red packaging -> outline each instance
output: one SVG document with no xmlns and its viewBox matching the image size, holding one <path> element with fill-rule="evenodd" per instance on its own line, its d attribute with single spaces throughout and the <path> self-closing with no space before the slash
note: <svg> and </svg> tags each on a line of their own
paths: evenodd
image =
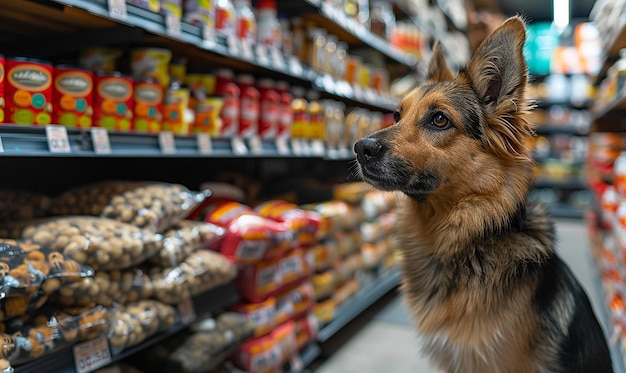
<svg viewBox="0 0 626 373">
<path fill-rule="evenodd" d="M 4 84 L 5 76 L 5 60 L 4 55 L 0 55 L 0 124 L 4 123 L 5 119 L 5 88 L 4 90 L 5 82 Z"/>
<path fill-rule="evenodd" d="M 234 355 L 233 360 L 235 366 L 249 373 L 273 373 L 280 369 L 280 351 L 277 346 L 275 339 L 273 335 L 267 335 L 267 336 L 251 339 L 244 343 Z"/>
<path fill-rule="evenodd" d="M 260 102 L 260 107 L 261 113 L 259 121 L 259 125 L 258 134 L 261 139 L 274 139 L 277 137 L 280 118 L 281 110 L 280 101 L 280 96 L 274 88 L 273 80 L 264 79 L 259 82 Z"/>
<path fill-rule="evenodd" d="M 282 225 L 274 221 L 262 217 L 251 208 L 238 202 L 220 202 L 209 206 L 205 221 L 218 225 L 227 229 L 227 233 L 220 248 L 222 254 L 240 263 L 253 263 L 261 259 L 270 257 L 286 248 L 290 239 L 287 229 Z"/>
<path fill-rule="evenodd" d="M 275 323 L 280 324 L 290 319 L 297 319 L 303 316 L 311 310 L 315 301 L 313 289 L 310 279 L 300 284 L 285 291 L 276 297 L 275 316 Z"/>
<path fill-rule="evenodd" d="M 157 133 L 162 130 L 163 112 L 163 88 L 156 80 L 144 80 L 142 81 L 136 81 L 134 87 L 134 127 L 135 131 L 142 132 Z"/>
<path fill-rule="evenodd" d="M 51 123 L 52 103 L 53 68 L 51 64 L 45 61 L 23 58 L 6 58 L 7 81 L 5 84 L 5 89 L 7 118 L 5 118 L 7 123 L 26 124 L 47 125 Z"/>
<path fill-rule="evenodd" d="M 236 280 L 238 292 L 242 298 L 249 302 L 261 302 L 267 299 L 271 296 L 277 293 L 280 287 L 280 260 L 273 260 L 257 261 L 256 263 L 240 265 L 240 270 Z"/>
<path fill-rule="evenodd" d="M 220 138 L 231 138 L 236 135 L 239 127 L 240 113 L 240 90 L 236 84 L 228 81 L 221 90 L 224 101 L 220 114 L 220 118 L 222 122 L 222 127 L 220 133 Z"/>
<path fill-rule="evenodd" d="M 319 331 L 319 326 L 315 317 L 312 313 L 295 321 L 296 342 L 299 350 L 312 341 L 316 338 Z"/>
<path fill-rule="evenodd" d="M 231 69 L 220 69 L 215 72 L 216 81 L 215 92 L 216 95 L 224 95 L 226 86 L 229 83 L 233 83 L 233 79 L 234 75 Z"/>
<path fill-rule="evenodd" d="M 92 106 L 93 92 L 93 72 L 64 65 L 57 65 L 54 70 L 53 105 L 53 123 L 70 127 L 89 128 L 92 124 L 92 116 L 93 110 Z"/>
<path fill-rule="evenodd" d="M 254 78 L 250 75 L 241 75 L 237 82 L 241 90 L 241 99 L 239 125 L 239 137 L 247 139 L 252 138 L 258 135 L 260 108 L 260 93 L 254 86 Z"/>
<path fill-rule="evenodd" d="M 317 232 L 320 227 L 322 218 L 320 214 L 316 212 L 301 209 L 296 205 L 287 201 L 277 200 L 270 200 L 258 205 L 254 210 L 262 216 L 284 224 L 286 228 L 293 234 L 296 239 L 293 243 L 298 246 L 306 246 L 315 244 L 317 240 L 316 236 Z"/>
<path fill-rule="evenodd" d="M 293 96 L 289 92 L 281 93 L 280 104 L 280 113 L 279 124 L 277 134 L 277 139 L 288 139 L 291 135 L 291 126 L 294 120 L 294 115 L 292 106 Z"/>
<path fill-rule="evenodd" d="M 94 112 L 93 116 L 94 122 L 94 126 L 101 127 L 111 130 L 128 131 L 132 129 L 133 117 L 133 80 L 129 77 L 124 76 L 119 73 L 97 73 L 94 79 L 95 83 L 94 98 Z"/>
</svg>

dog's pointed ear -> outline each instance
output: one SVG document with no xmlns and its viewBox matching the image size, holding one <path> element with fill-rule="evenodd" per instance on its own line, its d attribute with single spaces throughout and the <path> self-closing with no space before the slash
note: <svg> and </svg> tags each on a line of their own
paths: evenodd
<svg viewBox="0 0 626 373">
<path fill-rule="evenodd" d="M 433 51 L 431 59 L 429 64 L 427 76 L 427 80 L 434 81 L 449 81 L 453 80 L 454 76 L 447 64 L 444 56 L 443 49 L 440 42 L 437 40 L 433 47 Z"/>
<path fill-rule="evenodd" d="M 467 70 L 474 90 L 485 105 L 493 103 L 498 107 L 502 102 L 510 100 L 516 101 L 524 99 L 524 91 L 528 80 L 527 66 L 523 54 L 523 48 L 526 38 L 525 22 L 519 17 L 511 17 L 489 35 L 487 39 L 480 45 L 469 64 Z"/>
</svg>

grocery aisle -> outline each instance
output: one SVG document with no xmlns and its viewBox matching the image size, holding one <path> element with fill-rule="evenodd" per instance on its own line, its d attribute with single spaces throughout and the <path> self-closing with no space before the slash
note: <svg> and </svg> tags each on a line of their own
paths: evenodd
<svg viewBox="0 0 626 373">
<path fill-rule="evenodd" d="M 325 346 L 326 353 L 330 355 L 327 360 L 313 370 L 317 373 L 350 373 L 354 372 L 373 373 L 432 373 L 436 372 L 418 352 L 418 342 L 407 310 L 403 303 L 401 296 L 391 295 L 381 301 L 383 303 L 366 315 L 352 327 L 358 330 L 346 331 L 352 336 L 346 341 L 331 341 L 335 345 Z M 589 295 L 598 316 L 602 319 L 604 315 L 601 306 L 602 297 L 596 279 L 595 269 L 590 256 L 588 239 L 584 220 L 556 220 L 560 254 L 569 265 Z"/>
</svg>

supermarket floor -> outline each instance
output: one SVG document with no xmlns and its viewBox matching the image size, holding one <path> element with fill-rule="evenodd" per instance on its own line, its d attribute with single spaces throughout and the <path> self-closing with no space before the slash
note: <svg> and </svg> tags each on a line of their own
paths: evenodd
<svg viewBox="0 0 626 373">
<path fill-rule="evenodd" d="M 400 295 L 394 290 L 374 305 L 323 346 L 323 355 L 310 369 L 317 373 L 432 373 L 436 372 L 418 352 L 418 342 L 407 310 Z M 604 323 L 604 311 L 602 307 L 602 297 L 600 287 L 597 282 L 595 269 L 590 257 L 588 236 L 583 220 L 556 220 L 559 243 L 559 252 L 587 291 L 598 316 Z"/>
</svg>

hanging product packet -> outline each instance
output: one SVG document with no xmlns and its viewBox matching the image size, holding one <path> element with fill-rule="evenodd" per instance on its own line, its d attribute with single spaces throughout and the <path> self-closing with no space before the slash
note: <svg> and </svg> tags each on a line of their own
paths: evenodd
<svg viewBox="0 0 626 373">
<path fill-rule="evenodd" d="M 52 211 L 55 215 L 90 215 L 103 217 L 129 224 L 156 232 L 162 232 L 183 219 L 211 194 L 209 190 L 199 192 L 193 191 L 182 185 L 158 182 L 110 181 L 104 181 L 71 189 L 54 199 Z"/>
<path fill-rule="evenodd" d="M 3 299 L 17 296 L 24 298 L 29 298 L 41 290 L 45 294 L 50 294 L 61 287 L 63 283 L 77 282 L 84 278 L 94 276 L 93 269 L 46 247 L 35 244 L 30 244 L 7 239 L 0 239 L 0 303 Z"/>
<path fill-rule="evenodd" d="M 79 263 L 88 265 L 97 271 L 102 270 L 111 270 L 127 268 L 139 264 L 156 253 L 160 248 L 162 236 L 143 230 L 136 226 L 109 219 L 90 216 L 69 216 L 43 219 L 32 225 L 25 228 L 22 233 L 22 238 L 26 243 L 40 245 L 48 248 L 54 252 L 62 253 L 66 257 L 74 260 Z"/>
</svg>

